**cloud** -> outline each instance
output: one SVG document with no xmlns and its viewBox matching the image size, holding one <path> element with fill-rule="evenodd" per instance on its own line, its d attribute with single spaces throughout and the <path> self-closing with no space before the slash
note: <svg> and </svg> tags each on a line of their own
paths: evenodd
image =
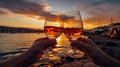
<svg viewBox="0 0 120 67">
<path fill-rule="evenodd" d="M 48 11 L 52 8 L 50 7 L 49 7 L 45 1 L 46 0 L 0 0 L 0 14 L 4 14 L 8 12 L 6 11 L 9 11 L 13 13 L 25 15 L 32 18 L 39 20 L 41 20 L 45 19 L 45 18 L 48 13 Z M 58 20 L 58 21 L 61 19 L 57 18 L 57 19 L 55 18 L 59 16 L 50 13 L 50 15 L 49 13 L 50 19 L 48 19 L 48 20 L 53 22 Z"/>
<path fill-rule="evenodd" d="M 44 0 L 27 0 L 25 1 L 36 3 L 42 5 L 47 5 L 46 1 Z"/>
<path fill-rule="evenodd" d="M 105 2 L 102 1 L 98 2 L 94 2 L 90 4 L 93 6 L 95 6 L 100 5 L 104 3 Z"/>
<path fill-rule="evenodd" d="M 114 4 L 120 4 L 120 0 L 103 0 L 106 2 Z"/>
<path fill-rule="evenodd" d="M 100 18 L 101 20 L 101 21 L 105 20 L 103 21 L 107 22 L 105 21 L 110 19 L 107 19 L 111 17 L 116 18 L 120 18 L 119 12 L 120 14 L 120 7 L 119 9 L 120 3 L 119 5 L 120 1 L 120 0 L 91 0 L 93 1 L 89 0 L 80 1 L 82 0 L 77 1 L 78 6 L 77 4 L 76 6 L 78 7 L 74 9 L 80 9 L 82 13 L 83 11 L 85 15 L 88 16 L 85 21 L 92 21 L 89 23 L 94 23 L 98 22 L 97 19 Z M 39 19 L 40 20 L 44 18 L 44 16 L 46 16 L 47 11 L 51 9 L 52 8 L 48 6 L 45 0 L 0 0 L 0 8 L 3 8 L 7 10 L 0 9 L 0 15 L 8 13 L 7 11 L 11 11 L 10 12 L 19 14 L 26 15 L 30 17 L 35 16 L 39 16 L 38 20 Z M 67 4 L 70 3 L 70 6 L 73 2 L 73 0 L 68 1 L 66 0 L 65 1 L 61 0 L 63 1 L 63 4 Z M 50 1 L 54 3 L 58 0 L 56 0 L 53 0 L 55 1 Z M 59 1 L 58 3 L 62 1 L 59 0 L 57 1 Z M 65 7 L 62 8 L 65 8 L 66 10 L 66 5 Z M 61 4 L 60 7 L 62 7 L 62 6 Z M 75 0 L 74 2 L 76 2 Z M 57 4 L 56 6 L 58 6 Z M 101 22 L 103 23 L 105 22 L 103 22 Z"/>
<path fill-rule="evenodd" d="M 102 20 L 101 21 L 101 25 L 102 23 L 103 25 L 111 22 L 110 19 L 112 17 L 114 21 L 115 22 L 120 21 L 119 17 L 120 18 L 119 12 L 120 14 L 120 7 L 119 9 L 120 4 L 117 3 L 120 3 L 120 0 L 98 0 L 96 1 L 86 2 L 86 4 L 83 4 L 86 6 L 81 10 L 86 12 L 86 16 L 88 14 L 91 16 L 87 18 L 83 21 L 87 21 L 84 23 L 88 23 L 96 25 L 98 24 L 98 19 Z"/>
<path fill-rule="evenodd" d="M 1 10 L 0 11 L 0 16 L 1 14 L 5 14 L 7 13 Z"/>
<path fill-rule="evenodd" d="M 11 13 L 8 9 L 2 8 L 0 8 L 0 15 L 4 15 L 10 13 Z"/>
<path fill-rule="evenodd" d="M 43 17 L 42 16 L 44 17 L 46 14 L 45 8 L 49 7 L 48 6 L 45 2 L 44 0 L 34 0 L 36 1 L 30 0 L 0 0 L 0 8 L 4 8 L 7 9 L 12 12 L 15 13 L 26 15 L 35 15 Z M 37 2 L 38 1 L 40 2 Z M 1 13 L 2 13 L 2 12 L 1 11 Z"/>
<path fill-rule="evenodd" d="M 44 5 L 44 6 L 43 10 L 46 11 L 50 11 L 52 8 L 49 6 L 48 5 L 45 0 L 28 0 L 26 1 L 36 3 L 40 5 Z"/>
</svg>

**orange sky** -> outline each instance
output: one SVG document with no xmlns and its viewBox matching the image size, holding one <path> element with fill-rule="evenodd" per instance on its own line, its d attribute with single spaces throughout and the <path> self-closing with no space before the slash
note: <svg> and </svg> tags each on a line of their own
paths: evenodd
<svg viewBox="0 0 120 67">
<path fill-rule="evenodd" d="M 111 17 L 112 17 L 114 22 L 118 22 L 120 17 L 119 12 L 120 14 L 120 7 L 119 9 L 120 3 L 119 5 L 120 1 L 116 0 L 92 0 L 94 1 L 88 0 L 83 0 L 85 1 L 79 0 L 47 0 L 0 0 L 0 25 L 7 26 L 17 27 L 21 27 L 36 28 L 43 29 L 45 20 L 46 12 L 50 10 L 54 11 L 58 11 L 59 12 L 64 13 L 68 11 L 79 10 L 81 11 L 82 19 L 83 19 L 84 29 L 89 29 L 93 28 L 97 26 L 105 25 L 111 23 Z"/>
</svg>

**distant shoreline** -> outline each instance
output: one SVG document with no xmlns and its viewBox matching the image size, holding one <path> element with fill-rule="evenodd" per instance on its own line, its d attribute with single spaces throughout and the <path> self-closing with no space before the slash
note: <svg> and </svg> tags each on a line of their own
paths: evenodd
<svg viewBox="0 0 120 67">
<path fill-rule="evenodd" d="M 24 28 L 12 27 L 4 26 L 0 26 L 0 33 L 38 33 L 45 32 L 42 30 L 34 29 L 30 28 L 32 29 L 28 28 Z"/>
</svg>

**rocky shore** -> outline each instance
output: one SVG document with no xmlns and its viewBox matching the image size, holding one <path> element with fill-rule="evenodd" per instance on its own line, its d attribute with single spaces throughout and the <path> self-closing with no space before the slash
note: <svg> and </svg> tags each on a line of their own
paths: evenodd
<svg viewBox="0 0 120 67">
<path fill-rule="evenodd" d="M 116 58 L 118 60 L 120 60 L 120 40 L 116 39 L 113 39 L 105 36 L 99 35 L 89 35 L 90 38 L 95 42 L 98 47 L 99 47 L 106 53 L 110 56 Z"/>
</svg>

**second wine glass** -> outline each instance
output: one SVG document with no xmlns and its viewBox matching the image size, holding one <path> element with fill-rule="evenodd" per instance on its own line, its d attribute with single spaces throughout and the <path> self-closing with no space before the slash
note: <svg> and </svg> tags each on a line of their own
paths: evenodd
<svg viewBox="0 0 120 67">
<path fill-rule="evenodd" d="M 83 24 L 81 16 L 80 11 L 73 11 L 65 13 L 64 18 L 64 33 L 69 40 L 75 40 L 80 37 L 83 32 Z M 69 56 L 73 57 L 74 58 L 82 57 L 84 54 L 85 53 L 74 48 L 72 49 L 74 50 L 71 50 L 68 52 Z"/>
</svg>

